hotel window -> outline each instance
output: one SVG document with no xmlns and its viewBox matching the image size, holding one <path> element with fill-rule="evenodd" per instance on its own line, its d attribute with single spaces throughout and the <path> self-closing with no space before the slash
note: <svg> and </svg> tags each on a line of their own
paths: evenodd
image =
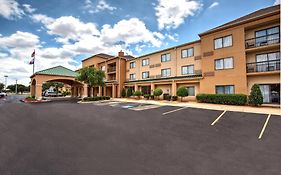
<svg viewBox="0 0 281 175">
<path fill-rule="evenodd" d="M 167 77 L 171 76 L 171 69 L 169 68 L 167 69 L 161 69 L 161 77 Z"/>
<path fill-rule="evenodd" d="M 234 86 L 232 85 L 227 85 L 223 86 L 216 86 L 216 94 L 234 94 Z"/>
<path fill-rule="evenodd" d="M 276 70 L 280 70 L 280 52 L 270 52 L 272 53 L 257 54 L 256 57 L 256 68 L 257 72 L 263 72 Z"/>
<path fill-rule="evenodd" d="M 136 66 L 136 62 L 134 61 L 135 62 L 130 62 L 130 69 L 137 67 Z"/>
<path fill-rule="evenodd" d="M 185 66 L 182 66 L 181 72 L 182 70 L 182 75 L 193 74 L 194 74 L 194 65 L 189 65 Z"/>
<path fill-rule="evenodd" d="M 216 38 L 214 41 L 214 45 L 215 49 L 217 49 L 227 47 L 232 46 L 232 35 L 228 35 L 230 36 L 220 37 L 222 38 Z"/>
<path fill-rule="evenodd" d="M 130 80 L 135 80 L 136 78 L 136 74 L 130 74 Z"/>
<path fill-rule="evenodd" d="M 146 72 L 142 72 L 142 79 L 146 79 L 149 78 L 149 72 L 148 71 Z"/>
<path fill-rule="evenodd" d="M 188 92 L 188 96 L 195 96 L 195 87 L 193 86 L 189 86 L 191 87 L 187 87 Z"/>
<path fill-rule="evenodd" d="M 105 71 L 106 70 L 105 66 L 102 66 L 101 69 L 103 71 Z"/>
<path fill-rule="evenodd" d="M 142 66 L 150 65 L 149 64 L 149 58 L 145 58 L 147 59 L 143 59 L 142 62 Z"/>
<path fill-rule="evenodd" d="M 258 46 L 263 45 L 269 43 L 267 44 L 271 44 L 278 43 L 279 41 L 280 36 L 279 31 L 279 27 L 277 26 L 278 27 L 274 27 L 266 29 L 260 30 L 255 32 L 256 41 L 256 45 Z"/>
<path fill-rule="evenodd" d="M 181 50 L 181 57 L 184 58 L 190 57 L 194 56 L 194 48 L 187 48 L 189 49 L 185 49 Z"/>
<path fill-rule="evenodd" d="M 227 57 L 229 58 L 216 59 L 215 62 L 215 69 L 218 70 L 229 69 L 233 68 L 233 58 L 231 57 Z"/>
<path fill-rule="evenodd" d="M 161 55 L 161 62 L 167 62 L 171 60 L 171 56 L 170 53 L 165 54 Z"/>
</svg>

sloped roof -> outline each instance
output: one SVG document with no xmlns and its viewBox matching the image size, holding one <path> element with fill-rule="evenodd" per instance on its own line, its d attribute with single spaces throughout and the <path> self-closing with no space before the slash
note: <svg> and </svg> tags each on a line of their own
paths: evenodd
<svg viewBox="0 0 281 175">
<path fill-rule="evenodd" d="M 114 58 L 115 56 L 110 55 L 102 53 L 98 53 L 100 54 L 93 55 L 83 60 L 82 61 L 82 62 L 91 58 L 95 56 L 96 56 L 106 59 Z"/>
<path fill-rule="evenodd" d="M 77 73 L 76 72 L 62 66 L 57 66 L 55 67 L 54 67 L 47 69 L 36 72 L 34 75 L 38 74 L 43 75 L 41 74 L 45 75 L 49 75 L 62 76 L 75 77 L 79 74 Z"/>
<path fill-rule="evenodd" d="M 253 20 L 260 17 L 270 14 L 275 13 L 279 11 L 280 14 L 280 5 L 274 5 L 276 6 L 272 6 L 265 8 L 261 9 L 247 15 L 241 17 L 229 22 L 214 28 L 207 31 L 199 34 L 199 36 L 210 33 L 217 30 L 227 28 L 233 25 L 239 24 L 250 20 Z"/>
</svg>

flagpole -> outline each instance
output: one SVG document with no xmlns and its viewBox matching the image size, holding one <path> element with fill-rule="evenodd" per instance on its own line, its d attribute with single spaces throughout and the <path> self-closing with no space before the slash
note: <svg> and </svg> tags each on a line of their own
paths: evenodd
<svg viewBox="0 0 281 175">
<path fill-rule="evenodd" d="M 33 64 L 33 73 L 34 75 L 35 63 L 35 55 L 34 53 Z M 35 49 L 34 52 L 35 54 Z"/>
</svg>

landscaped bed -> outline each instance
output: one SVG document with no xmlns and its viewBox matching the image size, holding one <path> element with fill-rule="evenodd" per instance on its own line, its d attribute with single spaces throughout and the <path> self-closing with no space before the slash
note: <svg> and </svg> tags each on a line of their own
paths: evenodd
<svg viewBox="0 0 281 175">
<path fill-rule="evenodd" d="M 36 97 L 32 97 L 30 96 L 25 98 L 21 100 L 19 100 L 25 103 L 37 103 L 48 102 L 51 101 L 44 98 L 40 99 L 41 100 L 34 98 Z"/>
</svg>

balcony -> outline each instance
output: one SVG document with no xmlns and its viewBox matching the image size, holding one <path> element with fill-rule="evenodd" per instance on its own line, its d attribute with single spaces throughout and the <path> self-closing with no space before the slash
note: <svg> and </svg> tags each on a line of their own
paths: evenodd
<svg viewBox="0 0 281 175">
<path fill-rule="evenodd" d="M 277 34 L 274 34 L 258 37 L 245 40 L 245 48 L 248 49 L 255 48 L 263 46 L 273 45 L 279 43 L 280 43 L 280 33 L 275 33 Z"/>
<path fill-rule="evenodd" d="M 112 67 L 108 67 L 107 72 L 108 73 L 112 73 L 116 72 L 116 66 Z"/>
<path fill-rule="evenodd" d="M 247 73 L 265 72 L 281 71 L 280 70 L 280 59 L 277 60 L 265 61 L 259 62 L 247 63 Z"/>
</svg>

